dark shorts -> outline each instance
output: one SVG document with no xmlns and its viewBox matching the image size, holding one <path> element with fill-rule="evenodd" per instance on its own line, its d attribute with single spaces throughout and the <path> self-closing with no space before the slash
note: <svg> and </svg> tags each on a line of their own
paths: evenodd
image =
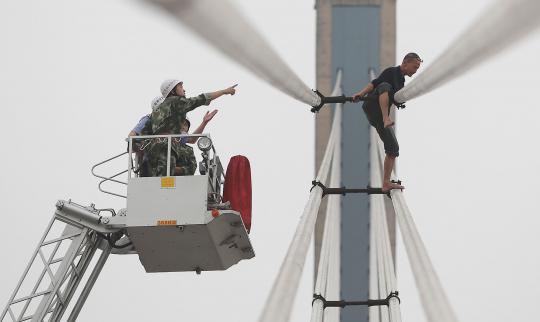
<svg viewBox="0 0 540 322">
<path fill-rule="evenodd" d="M 378 134 L 380 138 L 384 144 L 385 153 L 395 157 L 399 156 L 399 145 L 397 140 L 395 134 L 393 127 L 385 128 L 383 122 L 382 114 L 380 106 L 378 100 L 373 101 L 365 101 L 363 105 L 363 109 L 370 124 L 372 126 L 376 129 Z M 378 87 L 374 89 L 373 94 L 377 96 L 384 92 L 391 92 L 391 86 L 386 83 L 381 83 Z"/>
</svg>

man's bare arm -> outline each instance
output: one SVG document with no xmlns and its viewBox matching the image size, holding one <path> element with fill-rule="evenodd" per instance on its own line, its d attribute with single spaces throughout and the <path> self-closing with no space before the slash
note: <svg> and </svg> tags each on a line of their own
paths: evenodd
<svg viewBox="0 0 540 322">
<path fill-rule="evenodd" d="M 353 96 L 353 100 L 354 102 L 358 102 L 360 98 L 364 96 L 368 93 L 371 92 L 374 88 L 373 84 L 370 82 L 361 90 L 355 94 Z"/>
</svg>

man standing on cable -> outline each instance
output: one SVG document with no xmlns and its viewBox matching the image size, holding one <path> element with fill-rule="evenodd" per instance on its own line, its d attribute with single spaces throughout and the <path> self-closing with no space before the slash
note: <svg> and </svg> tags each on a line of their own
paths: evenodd
<svg viewBox="0 0 540 322">
<path fill-rule="evenodd" d="M 394 94 L 404 87 L 405 75 L 410 77 L 416 73 L 419 68 L 422 61 L 418 54 L 414 53 L 408 53 L 403 59 L 401 65 L 385 69 L 380 75 L 361 90 L 353 95 L 353 101 L 357 102 L 363 97 L 367 95 L 372 96 L 376 96 L 377 100 L 366 100 L 363 104 L 363 109 L 370 124 L 376 129 L 379 136 L 383 142 L 386 155 L 384 162 L 384 170 L 382 191 L 387 192 L 393 189 L 404 189 L 402 185 L 391 182 L 390 178 L 395 162 L 395 158 L 399 156 L 399 147 L 393 127 L 394 123 L 390 117 L 390 108 L 394 101 Z"/>
</svg>

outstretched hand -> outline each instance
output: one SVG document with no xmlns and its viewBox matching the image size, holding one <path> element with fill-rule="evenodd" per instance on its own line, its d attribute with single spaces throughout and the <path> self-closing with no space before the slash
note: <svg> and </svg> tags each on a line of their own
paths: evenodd
<svg viewBox="0 0 540 322">
<path fill-rule="evenodd" d="M 236 91 L 235 88 L 239 85 L 237 84 L 236 84 L 232 86 L 227 88 L 224 91 L 223 89 L 224 94 L 234 95 Z"/>
<path fill-rule="evenodd" d="M 212 120 L 215 115 L 217 114 L 218 110 L 214 110 L 211 112 L 207 111 L 204 116 L 203 118 L 203 122 L 206 123 L 207 123 Z"/>
</svg>

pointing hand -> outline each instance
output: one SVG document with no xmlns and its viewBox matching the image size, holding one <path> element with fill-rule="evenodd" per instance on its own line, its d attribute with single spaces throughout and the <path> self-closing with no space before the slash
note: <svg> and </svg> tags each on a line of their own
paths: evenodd
<svg viewBox="0 0 540 322">
<path fill-rule="evenodd" d="M 227 88 L 224 90 L 224 94 L 234 95 L 236 91 L 235 88 L 236 88 L 238 84 L 236 84 L 232 86 Z"/>
</svg>

